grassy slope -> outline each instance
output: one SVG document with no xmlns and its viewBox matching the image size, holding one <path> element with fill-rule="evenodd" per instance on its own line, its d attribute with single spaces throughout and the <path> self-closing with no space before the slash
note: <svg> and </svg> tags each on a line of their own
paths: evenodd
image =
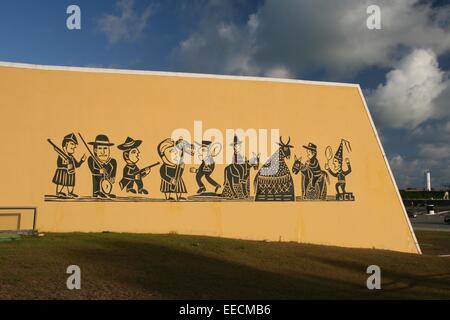
<svg viewBox="0 0 450 320">
<path fill-rule="evenodd" d="M 450 298 L 450 259 L 427 255 L 421 256 L 383 251 L 339 248 L 289 243 L 270 243 L 190 236 L 168 235 L 94 234 L 52 234 L 38 238 L 28 238 L 12 243 L 0 243 L 0 298 L 77 299 L 81 298 L 200 299 L 231 299 L 252 298 L 257 299 L 366 298 Z M 444 247 L 450 251 L 450 233 L 419 232 L 419 241 L 425 243 L 425 251 L 435 254 Z M 70 291 L 65 288 L 66 275 L 65 270 L 71 264 L 79 265 L 82 270 L 82 291 Z M 365 270 L 371 264 L 378 264 L 382 270 L 382 291 L 367 291 L 365 284 L 367 277 Z"/>
</svg>

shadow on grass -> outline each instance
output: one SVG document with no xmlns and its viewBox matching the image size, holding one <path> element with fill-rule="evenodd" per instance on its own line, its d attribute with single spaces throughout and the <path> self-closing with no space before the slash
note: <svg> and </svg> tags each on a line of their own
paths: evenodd
<svg viewBox="0 0 450 320">
<path fill-rule="evenodd" d="M 361 273 L 361 270 L 372 264 L 379 265 L 381 270 L 382 286 L 382 290 L 379 294 L 386 298 L 418 298 L 441 299 L 450 297 L 450 272 L 440 273 L 427 273 L 426 263 L 430 261 L 429 258 L 418 257 L 421 261 L 414 267 L 418 269 L 412 269 L 408 264 L 408 260 L 411 259 L 410 255 L 405 255 L 404 260 L 405 264 L 403 269 L 400 268 L 401 271 L 394 271 L 391 265 L 394 262 L 390 258 L 389 252 L 387 255 L 381 254 L 374 258 L 370 258 L 365 255 L 361 255 L 361 261 L 356 261 L 342 260 L 305 254 L 311 260 L 328 265 L 334 268 L 349 271 L 355 273 Z M 400 291 L 410 291 L 401 294 Z M 441 258 L 431 258 L 435 260 Z M 416 295 L 420 292 L 420 296 Z"/>
<path fill-rule="evenodd" d="M 7 244 L 0 253 L 0 298 L 63 299 L 227 299 L 295 299 L 426 298 L 449 298 L 449 260 L 435 257 L 420 256 L 375 250 L 353 249 L 286 243 L 268 243 L 193 236 L 162 235 L 94 234 L 52 234 L 42 238 L 30 238 L 15 244 Z M 66 277 L 65 270 L 71 264 L 80 265 L 82 272 L 82 291 L 69 291 L 65 286 Z M 366 267 L 371 264 L 378 264 L 382 270 L 382 290 L 370 291 L 366 288 Z"/>
<path fill-rule="evenodd" d="M 105 273 L 95 277 L 102 277 L 102 281 L 114 281 L 126 286 L 133 286 L 138 289 L 148 292 L 155 293 L 160 297 L 167 299 L 309 299 L 326 298 L 330 299 L 347 298 L 370 298 L 369 292 L 365 293 L 361 289 L 365 288 L 365 282 L 360 285 L 340 280 L 308 274 L 296 273 L 292 275 L 261 270 L 253 267 L 193 252 L 188 252 L 154 244 L 123 240 L 109 240 L 107 249 L 97 250 L 73 248 L 70 249 L 74 261 L 84 261 L 92 266 L 103 265 L 109 266 L 101 271 Z"/>
</svg>

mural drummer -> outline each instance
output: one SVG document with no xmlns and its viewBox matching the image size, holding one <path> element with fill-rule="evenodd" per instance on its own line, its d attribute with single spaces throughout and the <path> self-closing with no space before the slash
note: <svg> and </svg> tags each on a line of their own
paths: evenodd
<svg viewBox="0 0 450 320">
<path fill-rule="evenodd" d="M 89 145 L 93 145 L 93 155 L 88 158 L 88 165 L 91 171 L 93 184 L 93 197 L 106 198 L 117 198 L 112 192 L 112 186 L 115 182 L 117 167 L 117 161 L 111 157 L 111 152 L 110 147 L 115 145 L 111 143 L 106 135 L 101 135 L 97 136 L 94 142 L 89 142 Z M 105 188 L 105 181 L 107 185 Z"/>
</svg>

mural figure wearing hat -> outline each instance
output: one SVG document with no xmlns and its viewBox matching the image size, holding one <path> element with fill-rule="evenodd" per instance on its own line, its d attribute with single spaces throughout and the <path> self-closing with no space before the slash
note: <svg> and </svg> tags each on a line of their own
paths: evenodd
<svg viewBox="0 0 450 320">
<path fill-rule="evenodd" d="M 306 149 L 307 157 L 307 161 L 304 163 L 301 162 L 301 157 L 298 159 L 295 155 L 295 160 L 293 168 L 293 173 L 295 174 L 302 173 L 302 200 L 325 200 L 327 193 L 327 183 L 329 183 L 329 177 L 326 171 L 323 171 L 320 166 L 319 162 L 317 158 L 317 147 L 314 143 L 310 143 L 306 146 L 302 147 Z"/>
<path fill-rule="evenodd" d="M 126 189 L 127 192 L 135 194 L 137 193 L 147 195 L 148 191 L 144 189 L 144 185 L 142 179 L 148 175 L 151 171 L 151 167 L 147 167 L 141 170 L 137 165 L 137 163 L 140 159 L 140 150 L 137 148 L 142 144 L 142 140 L 135 140 L 130 137 L 128 137 L 124 143 L 118 146 L 119 150 L 123 151 L 123 158 L 126 163 L 126 165 L 123 170 L 123 177 L 119 184 L 122 190 Z M 136 184 L 137 190 L 134 187 Z"/>
<path fill-rule="evenodd" d="M 233 141 L 234 142 L 229 145 L 233 147 L 233 156 L 232 163 L 235 164 L 243 164 L 244 162 L 244 160 L 241 154 L 240 155 L 242 145 L 242 141 L 240 140 L 239 139 L 237 135 L 234 135 Z"/>
<path fill-rule="evenodd" d="M 57 168 L 52 181 L 56 186 L 56 196 L 62 198 L 76 198 L 79 196 L 74 193 L 75 179 L 75 169 L 80 167 L 86 159 L 86 155 L 83 155 L 80 161 L 77 161 L 74 156 L 74 154 L 78 144 L 78 141 L 74 133 L 66 135 L 63 139 L 62 144 L 62 150 L 54 146 L 57 151 L 59 155 L 57 161 Z M 67 193 L 63 192 L 65 187 L 67 189 Z"/>
<path fill-rule="evenodd" d="M 165 196 L 165 200 L 188 200 L 182 195 L 187 193 L 187 189 L 182 176 L 184 172 L 185 166 L 183 160 L 185 152 L 193 156 L 194 152 L 194 146 L 188 143 L 181 138 L 176 141 L 169 138 L 162 141 L 157 147 L 158 153 L 163 163 L 160 168 L 161 183 L 160 190 Z M 175 194 L 176 199 L 172 197 L 172 193 Z"/>
<path fill-rule="evenodd" d="M 250 196 L 250 172 L 251 168 L 258 169 L 259 167 L 259 155 L 250 160 L 245 160 L 240 153 L 242 141 L 238 139 L 237 135 L 234 135 L 233 143 L 229 146 L 233 146 L 233 155 L 232 164 L 225 167 L 224 174 L 224 185 L 221 197 L 228 199 L 248 199 Z"/>
<path fill-rule="evenodd" d="M 214 180 L 211 176 L 215 168 L 214 157 L 218 155 L 222 148 L 220 143 L 212 143 L 212 141 L 202 141 L 201 145 L 200 143 L 194 142 L 199 146 L 198 153 L 198 158 L 202 161 L 200 166 L 198 169 L 194 168 L 191 168 L 191 172 L 196 174 L 196 181 L 199 187 L 197 193 L 200 194 L 206 191 L 206 188 L 202 180 L 203 176 L 207 181 L 210 184 L 215 188 L 214 192 L 216 193 L 222 186 Z"/>
<path fill-rule="evenodd" d="M 93 145 L 93 155 L 88 158 L 88 165 L 92 174 L 93 188 L 93 197 L 108 198 L 115 198 L 116 196 L 111 193 L 112 189 L 112 184 L 114 184 L 117 170 L 117 161 L 111 157 L 111 152 L 110 147 L 115 145 L 109 142 L 109 138 L 105 135 L 102 134 L 97 136 L 94 142 L 89 142 L 89 145 Z M 102 182 L 105 178 L 108 182 L 110 186 L 102 188 Z"/>
<path fill-rule="evenodd" d="M 233 166 L 231 167 L 235 170 L 233 170 L 238 176 L 240 180 L 244 180 L 246 171 L 244 166 L 241 166 L 245 163 L 244 159 L 241 154 L 242 142 L 238 137 L 237 135 L 234 135 L 233 141 L 234 142 L 229 145 L 233 147 L 233 157 L 232 162 Z"/>
<path fill-rule="evenodd" d="M 350 161 L 348 158 L 344 158 L 347 166 L 347 170 L 343 170 L 342 163 L 343 165 L 343 150 L 345 145 L 347 152 L 351 152 L 351 146 L 349 141 L 342 139 L 340 145 L 333 158 L 333 164 L 334 170 L 331 170 L 329 163 L 331 159 L 332 155 L 332 151 L 331 146 L 327 147 L 326 154 L 328 162 L 325 165 L 325 169 L 334 177 L 338 179 L 338 180 L 335 186 L 336 190 L 336 200 L 346 201 L 353 201 L 354 199 L 353 193 L 348 193 L 346 190 L 346 176 L 352 172 Z"/>
</svg>

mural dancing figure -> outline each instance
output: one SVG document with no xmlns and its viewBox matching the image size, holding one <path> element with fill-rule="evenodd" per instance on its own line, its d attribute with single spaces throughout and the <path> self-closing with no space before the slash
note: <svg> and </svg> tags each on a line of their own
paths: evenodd
<svg viewBox="0 0 450 320">
<path fill-rule="evenodd" d="M 142 144 L 142 140 L 135 140 L 130 137 L 128 137 L 124 143 L 118 146 L 119 150 L 123 151 L 123 158 L 126 163 L 126 165 L 123 170 L 123 177 L 119 184 L 122 190 L 126 188 L 126 191 L 130 193 L 137 194 L 137 193 L 147 195 L 148 191 L 144 189 L 144 185 L 142 179 L 148 175 L 151 171 L 151 168 L 159 164 L 159 163 L 149 166 L 140 170 L 136 163 L 140 160 L 140 150 L 137 148 Z M 137 190 L 133 188 L 135 184 L 137 186 Z"/>
<path fill-rule="evenodd" d="M 335 186 L 336 190 L 336 200 L 341 201 L 354 201 L 353 193 L 346 192 L 346 176 L 352 172 L 350 161 L 348 158 L 344 158 L 347 166 L 347 170 L 343 170 L 342 166 L 343 162 L 343 150 L 345 145 L 347 152 L 351 152 L 351 146 L 349 141 L 342 139 L 340 145 L 333 158 L 333 164 L 334 170 L 331 170 L 329 163 L 332 157 L 332 150 L 330 146 L 327 147 L 326 152 L 328 163 L 325 164 L 325 169 L 334 177 L 338 179 L 338 181 Z"/>
<path fill-rule="evenodd" d="M 206 192 L 206 188 L 202 180 L 203 176 L 211 186 L 212 185 L 215 188 L 214 193 L 216 193 L 222 186 L 214 180 L 211 176 L 215 168 L 214 157 L 218 155 L 221 151 L 222 147 L 220 143 L 214 143 L 214 144 L 210 141 L 202 141 L 201 145 L 200 143 L 194 142 L 199 145 L 198 154 L 198 158 L 202 161 L 200 166 L 198 169 L 194 168 L 191 168 L 191 172 L 196 174 L 196 181 L 199 187 L 197 194 L 201 194 Z"/>
<path fill-rule="evenodd" d="M 242 141 L 241 142 L 235 134 L 232 145 L 234 153 L 233 156 L 233 162 L 224 169 L 224 185 L 221 197 L 228 199 L 248 199 L 250 196 L 250 172 L 252 168 L 258 170 L 260 163 L 260 157 L 259 155 L 249 160 L 244 160 L 240 152 Z"/>
<path fill-rule="evenodd" d="M 299 160 L 296 156 L 292 171 L 295 175 L 301 172 L 302 176 L 302 200 L 326 200 L 327 192 L 327 183 L 329 183 L 329 177 L 326 171 L 323 171 L 320 166 L 319 162 L 317 158 L 317 147 L 314 143 L 310 143 L 306 146 L 302 146 L 307 150 L 307 156 L 308 160 L 304 163 L 301 162 L 301 156 Z"/>
<path fill-rule="evenodd" d="M 65 136 L 62 142 L 62 149 L 58 148 L 49 138 L 48 141 L 51 144 L 58 155 L 57 166 L 52 182 L 56 185 L 56 196 L 59 198 L 79 198 L 74 192 L 75 180 L 75 169 L 80 167 L 86 159 L 86 155 L 83 155 L 80 161 L 77 161 L 74 156 L 75 150 L 78 144 L 78 141 L 74 133 L 72 133 Z M 67 190 L 67 195 L 64 191 L 65 187 Z"/>
<path fill-rule="evenodd" d="M 181 139 L 174 141 L 169 138 L 161 142 L 158 146 L 158 153 L 163 163 L 160 169 L 161 183 L 160 190 L 165 196 L 165 200 L 188 200 L 182 195 L 187 193 L 187 189 L 182 176 L 184 172 L 185 165 L 183 161 L 184 155 L 186 152 L 192 156 L 194 155 L 194 146 Z M 172 197 L 172 193 L 175 194 L 176 199 Z"/>
<path fill-rule="evenodd" d="M 290 137 L 287 143 L 284 143 L 280 136 L 279 148 L 267 161 L 257 174 L 254 181 L 256 195 L 255 197 L 255 201 L 295 201 L 294 183 L 289 169 L 284 159 L 290 159 L 292 145 L 290 145 Z"/>
</svg>

